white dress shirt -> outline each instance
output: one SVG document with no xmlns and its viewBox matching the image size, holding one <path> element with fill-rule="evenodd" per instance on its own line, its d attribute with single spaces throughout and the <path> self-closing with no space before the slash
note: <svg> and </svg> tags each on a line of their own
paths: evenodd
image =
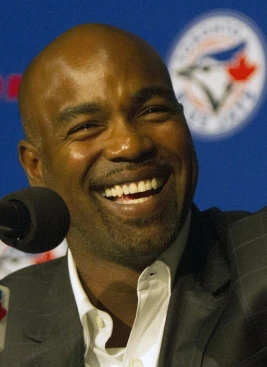
<svg viewBox="0 0 267 367">
<path fill-rule="evenodd" d="M 68 264 L 71 283 L 78 310 L 84 333 L 85 353 L 85 367 L 155 367 L 157 366 L 167 311 L 171 293 L 171 287 L 173 279 L 187 240 L 190 222 L 190 213 L 184 226 L 175 242 L 153 263 L 142 272 L 138 280 L 137 289 L 138 303 L 136 315 L 134 323 L 127 345 L 123 348 L 106 348 L 105 345 L 112 333 L 113 323 L 111 316 L 106 312 L 100 310 L 92 305 L 81 284 L 73 258 L 70 249 L 68 251 Z"/>
</svg>

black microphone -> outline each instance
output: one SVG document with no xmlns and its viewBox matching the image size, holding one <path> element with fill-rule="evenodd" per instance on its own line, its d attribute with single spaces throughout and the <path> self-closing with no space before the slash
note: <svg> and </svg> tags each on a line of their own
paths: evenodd
<svg viewBox="0 0 267 367">
<path fill-rule="evenodd" d="M 26 253 L 40 253 L 48 251 L 58 246 L 64 239 L 69 229 L 70 223 L 70 215 L 67 206 L 61 197 L 54 191 L 50 189 L 41 187 L 30 187 L 7 195 L 0 200 L 0 239 L 6 244 Z"/>
</svg>

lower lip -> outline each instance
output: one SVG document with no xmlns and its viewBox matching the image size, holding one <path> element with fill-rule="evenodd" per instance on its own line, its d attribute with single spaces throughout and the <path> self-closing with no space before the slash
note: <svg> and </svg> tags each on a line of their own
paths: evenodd
<svg viewBox="0 0 267 367">
<path fill-rule="evenodd" d="M 99 200 L 100 200 L 102 205 L 104 205 L 115 214 L 127 218 L 135 218 L 155 214 L 158 212 L 163 210 L 171 198 L 167 198 L 170 191 L 170 188 L 174 179 L 174 175 L 171 175 L 166 183 L 160 192 L 147 200 L 141 203 L 131 204 L 125 204 L 119 203 L 106 199 L 99 195 L 97 195 Z"/>
</svg>

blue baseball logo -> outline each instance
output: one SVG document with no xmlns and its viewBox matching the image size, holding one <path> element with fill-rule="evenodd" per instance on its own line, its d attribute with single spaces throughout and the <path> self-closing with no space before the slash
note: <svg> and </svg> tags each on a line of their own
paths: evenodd
<svg viewBox="0 0 267 367">
<path fill-rule="evenodd" d="M 244 127 L 246 123 L 250 121 L 260 105 L 265 94 L 266 78 L 266 42 L 258 27 L 249 19 L 239 13 L 227 11 L 215 11 L 206 13 L 193 21 L 184 31 L 176 42 L 172 50 L 168 65 L 177 99 L 184 105 L 184 110 L 192 133 L 201 138 L 208 139 L 220 139 L 236 132 Z"/>
</svg>

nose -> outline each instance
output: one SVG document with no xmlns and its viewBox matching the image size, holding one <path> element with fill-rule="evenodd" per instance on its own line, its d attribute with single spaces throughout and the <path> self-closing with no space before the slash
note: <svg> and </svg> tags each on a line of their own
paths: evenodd
<svg viewBox="0 0 267 367">
<path fill-rule="evenodd" d="M 154 156 L 156 149 L 154 142 L 146 128 L 139 126 L 137 126 L 133 123 L 125 121 L 121 122 L 116 122 L 110 132 L 104 148 L 106 159 L 116 162 L 123 161 L 140 161 L 148 159 Z"/>
</svg>

